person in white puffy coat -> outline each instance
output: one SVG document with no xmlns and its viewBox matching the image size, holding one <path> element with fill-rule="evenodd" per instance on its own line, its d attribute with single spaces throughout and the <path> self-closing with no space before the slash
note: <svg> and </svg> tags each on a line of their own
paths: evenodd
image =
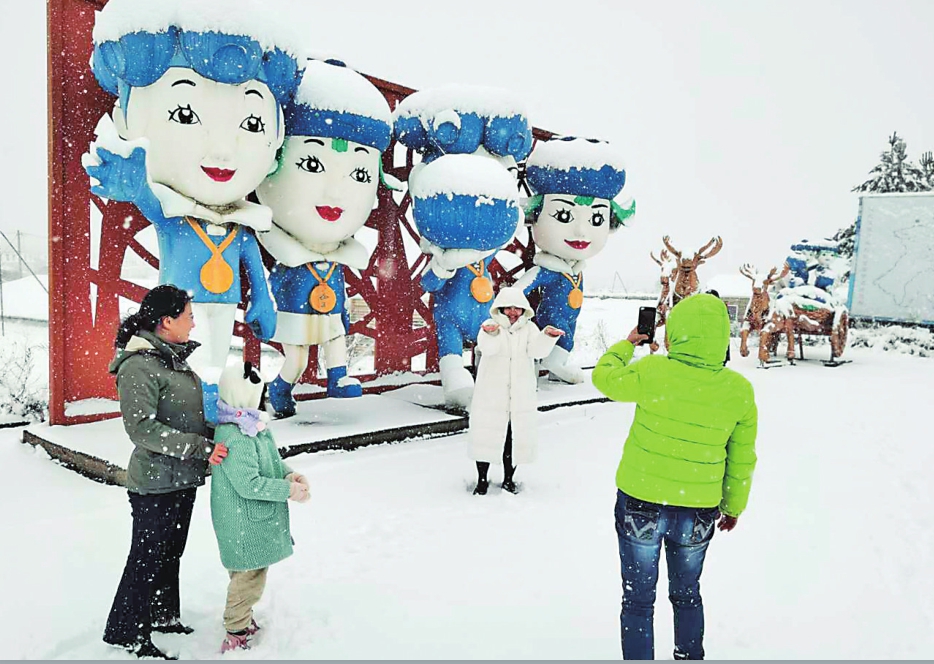
<svg viewBox="0 0 934 664">
<path fill-rule="evenodd" d="M 557 341 L 565 332 L 549 325 L 542 331 L 531 321 L 534 312 L 522 291 L 511 286 L 500 290 L 491 307 L 491 318 L 484 322 L 478 335 L 477 349 L 480 357 L 469 420 L 470 451 L 478 470 L 478 481 L 474 494 L 485 495 L 489 485 L 487 474 L 491 463 L 504 463 L 503 489 L 512 493 L 518 491 L 513 478 L 517 465 L 531 462 L 535 456 L 537 406 L 535 361 L 547 357 Z"/>
</svg>

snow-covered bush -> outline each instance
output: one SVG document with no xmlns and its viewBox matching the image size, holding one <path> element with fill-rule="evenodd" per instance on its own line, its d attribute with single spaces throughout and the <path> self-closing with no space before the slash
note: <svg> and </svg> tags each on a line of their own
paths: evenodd
<svg viewBox="0 0 934 664">
<path fill-rule="evenodd" d="M 849 335 L 849 346 L 854 347 L 861 347 L 896 352 L 923 357 L 934 357 L 934 334 L 930 329 L 921 327 L 908 327 L 896 325 L 871 325 L 867 327 L 859 327 L 851 328 Z"/>
<path fill-rule="evenodd" d="M 4 368 L 0 375 L 0 413 L 37 422 L 48 418 L 48 385 L 35 375 L 37 348 L 23 340 L 5 341 L 0 348 L 0 362 Z"/>
</svg>

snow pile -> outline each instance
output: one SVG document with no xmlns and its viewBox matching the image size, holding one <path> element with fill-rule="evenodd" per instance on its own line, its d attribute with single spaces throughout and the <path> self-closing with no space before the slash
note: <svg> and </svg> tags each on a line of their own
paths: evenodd
<svg viewBox="0 0 934 664">
<path fill-rule="evenodd" d="M 352 69 L 319 61 L 309 61 L 306 67 L 303 80 L 296 95 L 296 103 L 321 110 L 356 114 L 382 121 L 391 125 L 392 113 L 386 100 L 376 87 L 360 74 Z"/>
<path fill-rule="evenodd" d="M 624 160 L 618 151 L 608 143 L 603 141 L 592 141 L 582 138 L 576 138 L 569 140 L 555 139 L 539 142 L 529 158 L 526 166 L 560 170 L 569 170 L 573 168 L 599 170 L 608 165 L 617 171 L 625 170 Z"/>
<path fill-rule="evenodd" d="M 94 44 L 119 40 L 122 36 L 136 32 L 163 33 L 173 26 L 191 32 L 217 32 L 225 34 L 247 36 L 257 41 L 264 50 L 269 51 L 277 48 L 302 61 L 305 51 L 299 22 L 289 22 L 290 14 L 284 7 L 272 7 L 262 0 L 237 0 L 235 10 L 228 0 L 110 0 L 97 16 L 93 32 Z"/>
<path fill-rule="evenodd" d="M 460 85 L 450 85 L 416 92 L 407 97 L 399 104 L 394 113 L 394 118 L 419 117 L 424 123 L 436 119 L 439 114 L 451 111 L 463 113 L 473 113 L 487 118 L 523 116 L 528 117 L 523 103 L 507 91 L 492 87 Z"/>
<path fill-rule="evenodd" d="M 441 195 L 463 195 L 480 197 L 479 204 L 484 198 L 505 200 L 518 208 L 519 196 L 515 178 L 497 161 L 486 156 L 467 154 L 449 154 L 441 157 L 428 164 L 419 164 L 413 169 L 409 179 L 411 196 L 423 199 Z"/>
<path fill-rule="evenodd" d="M 924 357 L 934 357 L 934 334 L 929 328 L 911 327 L 893 325 L 889 326 L 874 326 L 867 328 L 851 328 L 848 337 L 850 346 L 854 348 L 868 348 L 879 351 L 891 351 L 903 354 Z"/>
<path fill-rule="evenodd" d="M 793 307 L 832 310 L 836 307 L 832 304 L 833 296 L 828 292 L 813 286 L 805 284 L 791 288 L 783 288 L 779 293 L 778 298 L 773 301 L 772 307 L 781 314 L 785 316 L 793 316 Z"/>
</svg>

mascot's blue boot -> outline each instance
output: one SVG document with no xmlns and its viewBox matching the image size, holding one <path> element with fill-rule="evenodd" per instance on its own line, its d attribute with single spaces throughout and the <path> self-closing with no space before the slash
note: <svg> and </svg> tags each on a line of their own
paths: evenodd
<svg viewBox="0 0 934 664">
<path fill-rule="evenodd" d="M 362 396 L 362 387 L 357 379 L 348 377 L 346 366 L 330 368 L 327 371 L 327 393 L 328 397 L 341 398 L 352 398 Z"/>
<path fill-rule="evenodd" d="M 217 405 L 218 395 L 218 385 L 206 383 L 202 380 L 203 404 L 204 419 L 211 425 L 216 425 L 218 418 L 218 409 Z"/>
<path fill-rule="evenodd" d="M 292 395 L 293 384 L 286 382 L 281 376 L 277 376 L 275 380 L 268 384 L 268 399 L 275 412 L 275 418 L 280 419 L 290 417 L 295 415 L 296 411 L 296 403 Z"/>
</svg>

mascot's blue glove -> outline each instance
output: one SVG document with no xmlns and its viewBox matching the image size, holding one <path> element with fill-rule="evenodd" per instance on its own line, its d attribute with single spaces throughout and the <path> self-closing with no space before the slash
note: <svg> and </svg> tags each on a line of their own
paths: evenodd
<svg viewBox="0 0 934 664">
<path fill-rule="evenodd" d="M 146 172 L 146 151 L 142 148 L 134 148 L 129 157 L 124 157 L 103 148 L 97 147 L 97 155 L 102 164 L 95 166 L 85 166 L 88 175 L 98 180 L 101 184 L 91 187 L 91 192 L 100 197 L 116 201 L 136 203 L 148 187 Z"/>
<path fill-rule="evenodd" d="M 268 298 L 261 298 L 263 299 L 253 300 L 248 308 L 244 318 L 245 323 L 250 327 L 256 337 L 262 341 L 268 341 L 275 335 L 277 318 L 275 310 L 271 302 Z"/>
</svg>

